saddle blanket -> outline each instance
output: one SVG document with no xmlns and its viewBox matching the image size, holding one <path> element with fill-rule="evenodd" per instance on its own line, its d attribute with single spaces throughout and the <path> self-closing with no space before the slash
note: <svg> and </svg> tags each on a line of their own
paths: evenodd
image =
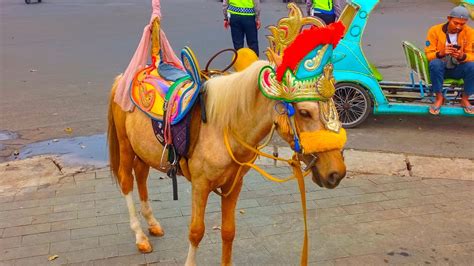
<svg viewBox="0 0 474 266">
<path fill-rule="evenodd" d="M 172 142 L 177 154 L 182 157 L 186 157 L 189 149 L 190 139 L 190 127 L 192 115 L 189 112 L 180 122 L 176 124 L 171 126 Z M 164 122 L 159 120 L 151 119 L 153 130 L 156 137 L 161 144 L 165 147 L 164 132 Z"/>
</svg>

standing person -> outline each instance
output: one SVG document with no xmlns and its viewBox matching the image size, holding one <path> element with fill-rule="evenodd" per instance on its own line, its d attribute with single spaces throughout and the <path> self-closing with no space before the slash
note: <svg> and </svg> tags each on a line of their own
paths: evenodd
<svg viewBox="0 0 474 266">
<path fill-rule="evenodd" d="M 466 113 L 470 114 L 474 114 L 474 108 L 469 101 L 469 96 L 474 93 L 474 30 L 467 25 L 469 14 L 468 10 L 462 6 L 458 6 L 451 10 L 446 23 L 433 26 L 428 31 L 425 51 L 429 64 L 429 69 L 433 91 L 436 95 L 435 103 L 430 107 L 430 113 L 434 115 L 439 114 L 441 106 L 443 105 L 444 99 L 442 91 L 444 78 L 464 79 L 464 90 L 461 98 L 460 103 Z"/>
<path fill-rule="evenodd" d="M 333 23 L 338 19 L 344 8 L 346 4 L 346 0 L 306 0 L 307 12 L 307 16 L 315 16 L 323 20 L 327 24 Z"/>
<path fill-rule="evenodd" d="M 260 18 L 260 0 L 223 0 L 224 26 L 225 29 L 231 28 L 231 33 L 234 49 L 237 50 L 244 47 L 244 36 L 247 42 L 247 46 L 251 49 L 259 56 L 258 36 L 258 32 L 257 32 L 261 25 Z"/>
</svg>

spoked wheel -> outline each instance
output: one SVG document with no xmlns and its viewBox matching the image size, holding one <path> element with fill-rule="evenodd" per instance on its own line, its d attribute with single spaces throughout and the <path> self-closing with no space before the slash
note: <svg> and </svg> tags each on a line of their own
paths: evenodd
<svg viewBox="0 0 474 266">
<path fill-rule="evenodd" d="M 368 93 L 364 88 L 359 85 L 351 83 L 336 83 L 336 89 L 334 97 L 334 101 L 343 127 L 348 128 L 352 128 L 357 126 L 363 122 L 367 118 L 370 113 L 371 109 L 371 99 Z"/>
</svg>

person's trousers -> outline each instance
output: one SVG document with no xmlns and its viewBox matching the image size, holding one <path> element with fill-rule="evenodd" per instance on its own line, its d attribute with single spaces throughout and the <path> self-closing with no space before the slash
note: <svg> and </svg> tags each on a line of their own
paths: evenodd
<svg viewBox="0 0 474 266">
<path fill-rule="evenodd" d="M 446 69 L 446 62 L 440 59 L 435 59 L 429 62 L 429 69 L 432 86 L 433 92 L 437 93 L 441 92 L 443 87 L 444 79 L 448 78 L 455 79 L 464 79 L 464 93 L 470 96 L 470 95 L 474 94 L 474 62 L 470 62 L 462 63 L 458 65 L 453 69 Z"/>
<path fill-rule="evenodd" d="M 247 42 L 247 46 L 251 49 L 259 56 L 258 36 L 256 24 L 256 17 L 252 16 L 238 15 L 232 14 L 230 18 L 230 22 L 231 32 L 234 49 L 238 50 L 239 49 L 244 47 L 244 36 Z"/>
<path fill-rule="evenodd" d="M 319 18 L 323 20 L 326 24 L 327 25 L 328 25 L 335 22 L 336 18 L 336 16 L 335 14 L 331 14 L 319 13 L 315 12 L 314 15 L 314 16 Z"/>
</svg>

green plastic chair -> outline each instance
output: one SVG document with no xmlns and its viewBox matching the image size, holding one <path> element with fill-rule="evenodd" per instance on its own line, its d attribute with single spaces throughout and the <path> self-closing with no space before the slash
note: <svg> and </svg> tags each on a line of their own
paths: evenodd
<svg viewBox="0 0 474 266">
<path fill-rule="evenodd" d="M 417 47 L 411 43 L 407 41 L 403 41 L 402 45 L 406 56 L 407 63 L 411 71 L 411 77 L 414 84 L 414 74 L 418 76 L 421 97 L 424 97 L 424 88 L 431 86 L 431 81 L 429 71 L 429 65 L 428 61 L 424 52 Z M 444 79 L 444 87 L 458 86 L 460 87 L 464 85 L 464 81 L 461 79 Z"/>
<path fill-rule="evenodd" d="M 372 72 L 374 76 L 378 82 L 383 81 L 383 77 L 382 75 L 376 67 L 376 66 L 369 62 L 369 67 Z"/>
</svg>

